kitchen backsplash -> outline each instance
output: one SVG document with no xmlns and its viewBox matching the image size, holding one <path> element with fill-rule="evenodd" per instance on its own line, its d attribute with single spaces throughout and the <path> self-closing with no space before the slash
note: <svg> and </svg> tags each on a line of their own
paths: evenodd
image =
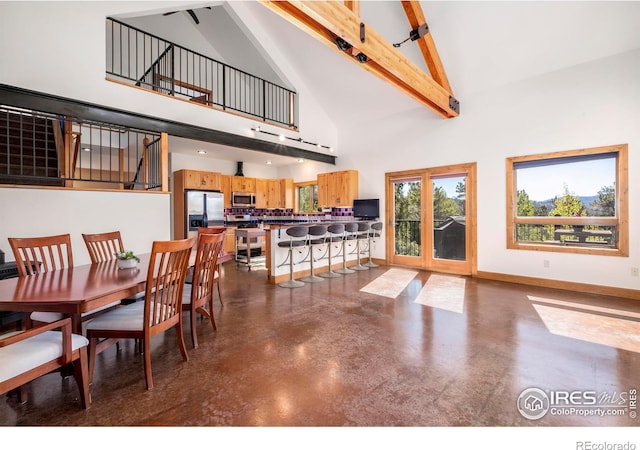
<svg viewBox="0 0 640 450">
<path fill-rule="evenodd" d="M 349 207 L 337 207 L 331 208 L 331 212 L 297 213 L 294 214 L 292 209 L 269 209 L 247 208 L 225 208 L 225 215 L 249 215 L 256 218 L 269 217 L 308 217 L 315 217 L 313 216 L 323 217 L 330 214 L 333 217 L 353 217 L 353 208 Z"/>
</svg>

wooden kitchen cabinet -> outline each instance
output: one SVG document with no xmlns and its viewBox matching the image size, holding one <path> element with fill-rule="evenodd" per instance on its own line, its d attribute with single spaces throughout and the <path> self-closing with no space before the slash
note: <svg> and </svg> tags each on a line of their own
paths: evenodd
<svg viewBox="0 0 640 450">
<path fill-rule="evenodd" d="M 227 254 L 235 255 L 235 227 L 226 227 L 226 233 L 225 238 L 223 244 L 223 248 Z"/>
<path fill-rule="evenodd" d="M 354 199 L 358 198 L 358 173 L 355 169 L 335 172 L 323 173 L 317 175 L 318 189 L 318 203 L 320 207 L 327 207 L 352 206 Z"/>
<path fill-rule="evenodd" d="M 231 180 L 231 176 L 227 175 L 221 175 L 221 191 L 224 196 L 224 208 L 232 208 L 232 195 Z"/>
<path fill-rule="evenodd" d="M 256 180 L 255 178 L 236 176 L 231 176 L 231 184 L 232 192 L 236 192 L 255 193 L 256 191 Z"/>
<path fill-rule="evenodd" d="M 174 173 L 174 175 L 181 172 L 183 177 L 183 188 L 186 189 L 221 190 L 221 173 L 190 170 L 181 170 Z"/>
<path fill-rule="evenodd" d="M 269 191 L 270 191 L 269 187 L 272 180 L 256 178 L 255 181 L 255 195 L 256 193 L 255 201 L 256 199 L 255 207 L 263 209 L 273 207 L 270 204 Z"/>
</svg>

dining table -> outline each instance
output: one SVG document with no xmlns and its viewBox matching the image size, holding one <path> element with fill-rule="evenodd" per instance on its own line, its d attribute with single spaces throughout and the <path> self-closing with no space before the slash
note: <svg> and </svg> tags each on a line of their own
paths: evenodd
<svg viewBox="0 0 640 450">
<path fill-rule="evenodd" d="M 140 261 L 135 268 L 119 269 L 116 260 L 76 266 L 27 276 L 0 280 L 0 311 L 31 312 L 37 311 L 61 313 L 72 317 L 73 331 L 82 334 L 81 317 L 83 313 L 89 313 L 116 301 L 131 297 L 145 290 L 148 268 L 151 254 L 139 254 Z"/>
</svg>

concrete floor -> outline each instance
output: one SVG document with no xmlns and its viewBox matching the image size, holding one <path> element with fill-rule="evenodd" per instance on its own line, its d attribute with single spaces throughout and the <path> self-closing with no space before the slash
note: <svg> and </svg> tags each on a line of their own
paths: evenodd
<svg viewBox="0 0 640 450">
<path fill-rule="evenodd" d="M 517 409 L 517 399 L 525 388 L 537 387 L 545 391 L 591 391 L 616 395 L 606 406 L 611 406 L 640 385 L 640 303 L 628 300 L 423 272 L 379 267 L 295 289 L 287 289 L 267 284 L 265 270 L 236 269 L 233 262 L 225 264 L 223 283 L 225 306 L 216 305 L 217 333 L 204 321 L 199 321 L 199 348 L 191 349 L 187 314 L 184 333 L 191 360 L 183 363 L 173 330 L 152 341 L 152 364 L 155 389 L 145 390 L 143 361 L 132 342 L 124 342 L 118 352 L 114 346 L 98 356 L 92 388 L 92 408 L 81 410 L 74 380 L 51 373 L 29 384 L 29 403 L 20 406 L 14 396 L 0 396 L 0 425 L 75 426 L 346 426 L 351 427 L 520 426 L 638 426 L 640 421 L 630 417 L 631 410 L 620 416 L 547 415 L 537 421 L 524 418 Z"/>
</svg>

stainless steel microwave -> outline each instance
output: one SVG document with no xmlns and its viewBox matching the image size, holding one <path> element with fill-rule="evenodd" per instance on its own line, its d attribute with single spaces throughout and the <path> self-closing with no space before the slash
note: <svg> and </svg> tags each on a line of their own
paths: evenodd
<svg viewBox="0 0 640 450">
<path fill-rule="evenodd" d="M 232 192 L 232 207 L 255 207 L 256 197 L 256 193 Z"/>
</svg>

